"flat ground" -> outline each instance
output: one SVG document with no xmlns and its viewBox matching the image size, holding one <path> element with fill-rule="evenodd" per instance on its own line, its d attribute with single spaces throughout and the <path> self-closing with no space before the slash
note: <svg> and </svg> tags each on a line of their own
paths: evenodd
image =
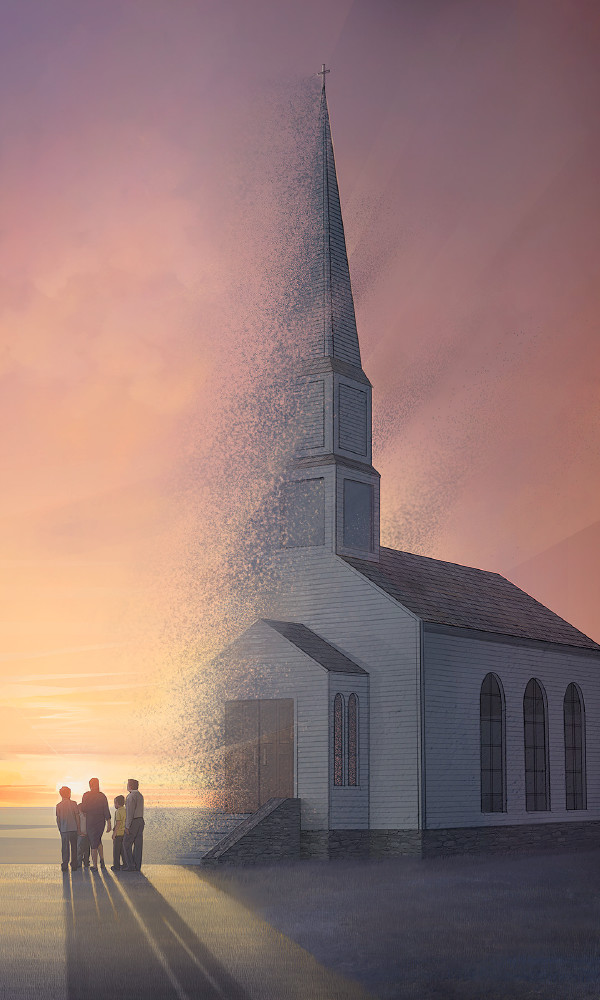
<svg viewBox="0 0 600 1000">
<path fill-rule="evenodd" d="M 600 850 L 587 853 L 457 857 L 420 860 L 406 858 L 365 862 L 305 862 L 278 868 L 221 869 L 201 877 L 230 893 L 333 970 L 359 982 L 382 1000 L 535 1000 L 600 1000 Z"/>
<path fill-rule="evenodd" d="M 0 865 L 0 997 L 13 1000 L 246 1000 L 369 1000 L 365 990 L 319 964 L 312 956 L 234 900 L 188 869 L 177 866 L 148 866 L 144 875 L 114 875 L 109 871 L 96 874 L 81 870 L 62 876 L 58 865 Z"/>
<path fill-rule="evenodd" d="M 365 1000 L 369 996 L 407 1000 L 598 999 L 600 995 L 600 850 L 580 854 L 341 862 L 303 862 L 278 866 L 209 870 L 163 865 L 148 866 L 144 876 L 80 871 L 62 877 L 58 865 L 0 865 L 0 997 L 15 1000 L 103 1000 L 113 995 L 158 1000 Z"/>
</svg>

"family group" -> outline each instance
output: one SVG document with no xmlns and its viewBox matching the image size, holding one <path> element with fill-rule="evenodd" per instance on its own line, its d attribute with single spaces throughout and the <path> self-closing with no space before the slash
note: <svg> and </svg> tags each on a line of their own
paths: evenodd
<svg viewBox="0 0 600 1000">
<path fill-rule="evenodd" d="M 112 828 L 113 852 L 112 871 L 132 872 L 141 870 L 144 822 L 144 799 L 139 790 L 139 783 L 135 778 L 127 781 L 128 798 L 120 794 L 114 798 L 114 823 L 111 827 L 111 815 L 106 795 L 100 791 L 99 779 L 92 777 L 89 781 L 90 791 L 85 793 L 80 804 L 71 799 L 71 789 L 64 785 L 60 790 L 61 800 L 56 807 L 56 820 L 62 843 L 62 872 L 68 871 L 69 859 L 72 871 L 82 867 L 89 867 L 92 872 L 98 872 L 98 856 L 101 868 L 105 867 L 102 837 L 104 832 L 110 833 Z M 90 868 L 90 851 L 92 863 Z"/>
</svg>

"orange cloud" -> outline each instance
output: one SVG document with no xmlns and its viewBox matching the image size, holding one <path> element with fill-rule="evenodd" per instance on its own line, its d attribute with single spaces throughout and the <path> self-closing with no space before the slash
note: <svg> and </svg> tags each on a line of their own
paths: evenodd
<svg viewBox="0 0 600 1000">
<path fill-rule="evenodd" d="M 55 804 L 58 800 L 56 790 L 43 785 L 0 785 L 0 806 L 4 807 L 9 806 L 42 806 Z"/>
</svg>

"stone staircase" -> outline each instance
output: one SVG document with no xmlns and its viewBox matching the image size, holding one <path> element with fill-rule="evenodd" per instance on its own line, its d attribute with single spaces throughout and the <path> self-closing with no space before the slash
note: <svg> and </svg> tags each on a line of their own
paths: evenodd
<svg viewBox="0 0 600 1000">
<path fill-rule="evenodd" d="M 241 824 L 253 814 L 233 814 L 214 811 L 205 827 L 196 833 L 190 835 L 184 849 L 176 854 L 176 863 L 180 864 L 197 865 L 202 864 L 204 855 L 217 845 Z"/>
<path fill-rule="evenodd" d="M 300 855 L 300 799 L 280 798 L 271 798 L 255 812 L 235 825 L 210 849 L 202 857 L 201 864 L 209 866 L 226 864 L 240 865 L 247 864 L 268 864 L 276 861 L 298 859 Z"/>
</svg>

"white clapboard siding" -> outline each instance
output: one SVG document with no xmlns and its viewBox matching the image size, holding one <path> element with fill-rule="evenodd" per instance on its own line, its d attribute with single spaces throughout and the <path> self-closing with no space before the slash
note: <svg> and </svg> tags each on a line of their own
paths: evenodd
<svg viewBox="0 0 600 1000">
<path fill-rule="evenodd" d="M 272 617 L 301 622 L 338 648 L 369 674 L 370 726 L 369 782 L 370 790 L 370 827 L 376 829 L 413 829 L 418 827 L 419 805 L 419 782 L 418 749 L 419 735 L 418 622 L 413 616 L 342 560 L 327 552 L 308 549 L 280 554 L 282 576 L 291 582 L 287 594 L 280 598 Z"/>
<path fill-rule="evenodd" d="M 463 633 L 452 635 L 426 631 L 424 643 L 424 676 L 426 823 L 428 828 L 437 828 L 544 823 L 600 819 L 600 659 L 596 656 L 556 647 L 493 641 L 467 636 Z M 494 672 L 501 681 L 506 701 L 506 749 L 507 813 L 483 813 L 480 807 L 480 750 L 479 705 L 481 683 L 488 672 Z M 550 778 L 550 812 L 527 812 L 525 806 L 523 698 L 527 683 L 533 676 L 541 682 L 547 695 Z M 566 810 L 565 783 L 563 700 L 567 686 L 572 680 L 578 684 L 583 694 L 586 723 L 587 810 L 581 811 Z"/>
<path fill-rule="evenodd" d="M 218 699 L 223 705 L 226 700 L 293 698 L 294 702 L 295 773 L 294 778 L 295 795 L 301 799 L 303 829 L 326 830 L 328 821 L 328 672 L 296 648 L 279 634 L 261 621 L 257 621 L 237 640 L 223 651 L 213 663 L 215 682 L 219 690 Z"/>
</svg>

